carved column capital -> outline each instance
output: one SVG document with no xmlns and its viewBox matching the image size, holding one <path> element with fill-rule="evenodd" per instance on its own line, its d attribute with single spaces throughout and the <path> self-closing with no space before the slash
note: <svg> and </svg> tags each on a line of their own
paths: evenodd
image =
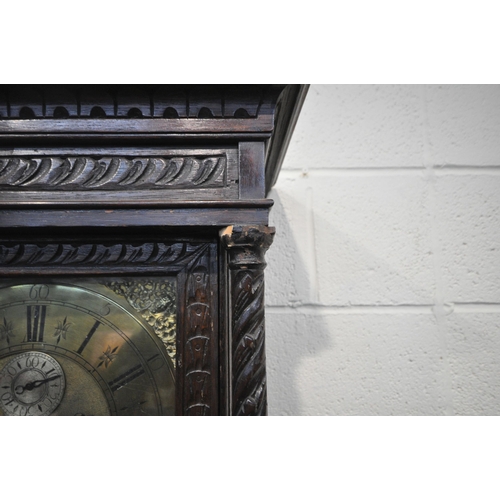
<svg viewBox="0 0 500 500">
<path fill-rule="evenodd" d="M 264 283 L 265 253 L 273 241 L 275 230 L 266 226 L 248 226 L 242 227 L 230 226 L 221 232 L 221 240 L 228 255 L 229 272 L 228 281 L 228 298 L 230 315 L 229 326 L 229 334 L 231 365 L 230 381 L 231 385 L 231 415 L 267 415 L 267 400 L 265 354 L 264 297 Z"/>
<path fill-rule="evenodd" d="M 273 241 L 275 233 L 275 228 L 266 226 L 230 226 L 221 231 L 221 240 L 229 254 L 229 265 L 233 268 L 243 268 L 247 266 L 265 266 L 266 264 L 264 256 Z"/>
</svg>

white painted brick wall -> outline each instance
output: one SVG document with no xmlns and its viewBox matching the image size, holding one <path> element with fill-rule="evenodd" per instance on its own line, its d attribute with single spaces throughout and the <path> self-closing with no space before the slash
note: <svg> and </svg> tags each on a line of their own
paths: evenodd
<svg viewBox="0 0 500 500">
<path fill-rule="evenodd" d="M 500 86 L 451 85 L 311 85 L 277 184 L 269 195 L 275 200 L 270 223 L 278 228 L 275 242 L 267 254 L 266 287 L 268 389 L 269 415 L 500 415 Z"/>
</svg>

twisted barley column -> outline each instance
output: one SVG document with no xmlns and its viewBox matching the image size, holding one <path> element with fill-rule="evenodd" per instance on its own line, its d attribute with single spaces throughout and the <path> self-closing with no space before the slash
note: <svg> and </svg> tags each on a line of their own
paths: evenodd
<svg viewBox="0 0 500 500">
<path fill-rule="evenodd" d="M 266 226 L 247 226 L 241 227 L 231 226 L 222 232 L 222 241 L 227 251 L 229 268 L 230 352 L 232 364 L 231 371 L 231 415 L 267 415 L 267 400 L 265 354 L 264 293 L 264 269 L 266 265 L 264 257 L 265 253 L 273 241 L 275 230 Z"/>
</svg>

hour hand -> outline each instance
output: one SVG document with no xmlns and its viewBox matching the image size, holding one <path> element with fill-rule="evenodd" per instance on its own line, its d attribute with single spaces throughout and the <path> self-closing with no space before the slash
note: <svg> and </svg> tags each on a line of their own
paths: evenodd
<svg viewBox="0 0 500 500">
<path fill-rule="evenodd" d="M 61 377 L 61 375 L 54 375 L 54 376 L 44 379 L 31 382 L 28 383 L 24 386 L 17 386 L 15 389 L 16 394 L 20 395 L 21 394 L 25 391 L 29 391 L 39 387 L 49 382 Z"/>
</svg>

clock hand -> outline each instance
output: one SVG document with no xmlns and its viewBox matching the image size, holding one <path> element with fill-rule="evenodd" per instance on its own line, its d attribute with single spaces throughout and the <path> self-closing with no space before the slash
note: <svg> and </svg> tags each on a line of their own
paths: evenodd
<svg viewBox="0 0 500 500">
<path fill-rule="evenodd" d="M 19 395 L 23 394 L 24 391 L 30 391 L 41 386 L 42 385 L 61 377 L 61 375 L 55 375 L 53 376 L 48 378 L 27 383 L 24 387 L 20 385 L 15 388 L 15 393 Z M 20 389 L 20 391 L 17 390 Z"/>
</svg>

